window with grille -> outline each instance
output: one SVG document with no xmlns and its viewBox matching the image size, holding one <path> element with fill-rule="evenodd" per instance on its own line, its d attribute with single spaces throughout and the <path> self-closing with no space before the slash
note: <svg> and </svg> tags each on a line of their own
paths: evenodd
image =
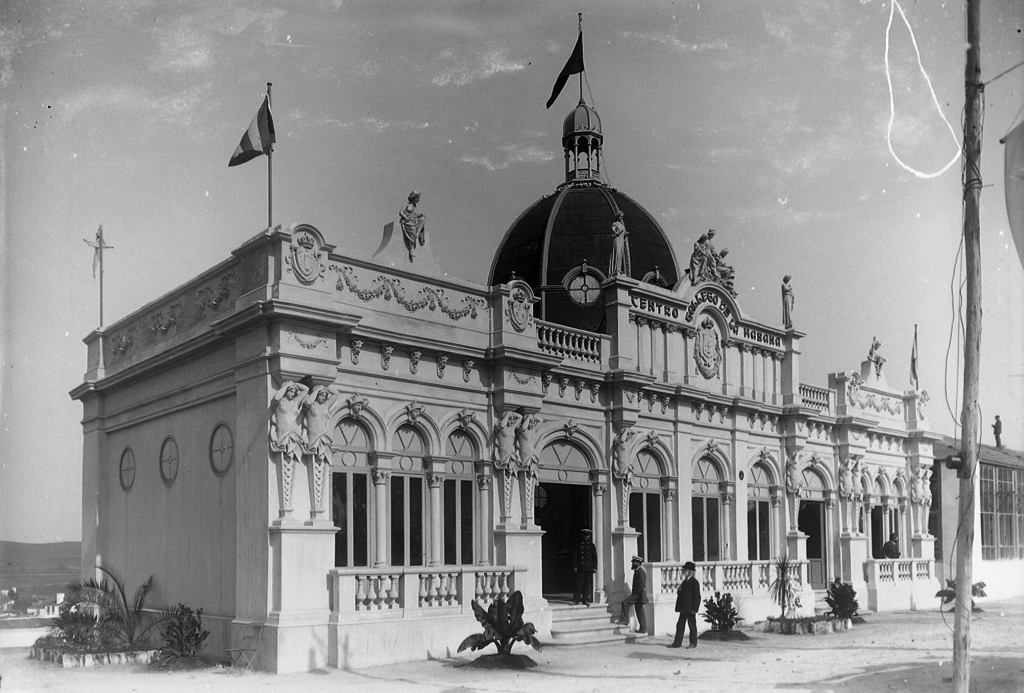
<svg viewBox="0 0 1024 693">
<path fill-rule="evenodd" d="M 362 425 L 352 419 L 343 419 L 335 427 L 332 445 L 333 451 L 331 482 L 332 521 L 340 529 L 335 535 L 335 565 L 339 567 L 368 566 L 370 561 L 369 548 L 370 485 L 368 480 L 370 443 L 368 435 Z"/>
<path fill-rule="evenodd" d="M 720 477 L 717 467 L 709 458 L 703 458 L 695 464 L 692 482 L 692 522 L 693 558 L 695 562 L 720 560 L 721 555 L 720 542 L 720 506 L 719 485 Z"/>
</svg>

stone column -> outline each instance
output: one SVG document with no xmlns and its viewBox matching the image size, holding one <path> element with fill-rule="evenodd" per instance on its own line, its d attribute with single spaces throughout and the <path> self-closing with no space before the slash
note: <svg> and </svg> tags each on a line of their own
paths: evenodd
<svg viewBox="0 0 1024 693">
<path fill-rule="evenodd" d="M 824 497 L 826 513 L 824 518 L 823 541 L 825 549 L 825 554 L 824 569 L 826 572 L 824 578 L 826 584 L 830 582 L 829 577 L 835 567 L 839 566 L 839 562 L 835 553 L 837 547 L 833 539 L 834 535 L 834 514 L 836 507 L 836 494 L 834 490 L 827 488 L 824 492 Z"/>
<path fill-rule="evenodd" d="M 781 554 L 781 537 L 785 535 L 784 519 L 781 510 L 783 498 L 783 492 L 781 486 L 774 485 L 769 487 L 772 519 L 772 525 L 775 531 L 771 535 L 772 546 L 770 555 L 775 556 Z"/>
<path fill-rule="evenodd" d="M 476 478 L 478 490 L 478 505 L 479 511 L 477 521 L 477 565 L 491 565 L 491 540 L 490 535 L 493 526 L 492 515 L 493 507 L 491 497 L 492 478 L 490 468 L 484 463 L 477 463 L 478 472 Z"/>
<path fill-rule="evenodd" d="M 375 468 L 370 470 L 374 489 L 374 504 L 375 508 L 374 523 L 375 548 L 374 567 L 384 567 L 390 565 L 390 557 L 388 553 L 388 517 L 387 513 L 388 505 L 387 493 L 388 483 L 391 477 L 391 470 L 387 468 Z"/>
<path fill-rule="evenodd" d="M 635 320 L 637 328 L 637 370 L 645 374 L 651 372 L 651 341 L 652 333 L 649 326 L 649 322 L 647 318 L 636 316 Z"/>
<path fill-rule="evenodd" d="M 443 565 L 444 561 L 442 545 L 443 528 L 442 523 L 442 508 L 441 489 L 444 479 L 444 474 L 434 471 L 427 473 L 427 481 L 429 492 L 430 514 L 430 552 L 429 565 L 433 567 Z M 451 528 L 454 532 L 458 528 Z"/>
<path fill-rule="evenodd" d="M 668 561 L 679 561 L 678 544 L 676 537 L 676 514 L 675 510 L 676 500 L 676 490 L 672 485 L 670 477 L 663 477 L 661 490 L 664 501 L 663 525 L 665 529 L 665 544 L 667 550 L 663 560 Z"/>
<path fill-rule="evenodd" d="M 593 529 L 593 541 L 598 550 L 598 565 L 595 573 L 593 589 L 597 595 L 604 594 L 605 581 L 604 566 L 606 562 L 604 556 L 606 550 L 605 543 L 605 521 L 606 515 L 605 500 L 607 493 L 607 483 L 603 478 L 592 473 L 591 478 L 593 497 L 592 519 Z"/>
<path fill-rule="evenodd" d="M 722 536 L 725 540 L 726 544 L 723 560 L 736 560 L 736 554 L 735 539 L 733 531 L 733 527 L 735 522 L 734 513 L 735 483 L 728 481 L 719 482 L 719 491 L 722 503 L 722 517 L 723 521 Z"/>
</svg>

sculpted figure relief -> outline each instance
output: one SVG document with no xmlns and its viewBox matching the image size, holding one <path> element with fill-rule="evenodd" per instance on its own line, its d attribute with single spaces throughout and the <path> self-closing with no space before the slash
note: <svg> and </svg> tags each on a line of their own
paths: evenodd
<svg viewBox="0 0 1024 693">
<path fill-rule="evenodd" d="M 874 364 L 875 375 L 880 377 L 886 360 L 879 352 L 879 350 L 882 344 L 873 335 L 872 344 L 868 354 L 868 361 Z"/>
<path fill-rule="evenodd" d="M 785 328 L 789 329 L 793 327 L 793 323 L 792 318 L 795 301 L 793 290 L 789 283 L 791 279 L 791 275 L 785 275 L 783 279 L 783 283 L 781 288 L 783 308 L 783 323 Z"/>
<path fill-rule="evenodd" d="M 731 295 L 736 296 L 734 288 L 735 271 L 733 267 L 725 262 L 728 250 L 716 251 L 713 244 L 713 239 L 716 233 L 713 228 L 705 234 L 701 235 L 695 244 L 690 260 L 688 272 L 692 286 L 705 282 L 714 282 L 724 287 Z"/>
<path fill-rule="evenodd" d="M 410 263 L 414 260 L 417 244 L 421 246 L 425 244 L 425 216 L 417 211 L 417 205 L 421 197 L 418 192 L 412 191 L 408 198 L 408 203 L 400 212 L 400 223 L 402 228 L 404 241 L 408 251 Z"/>
<path fill-rule="evenodd" d="M 707 235 L 704 234 L 695 242 L 689 265 L 689 273 L 692 286 L 701 282 L 704 267 L 706 264 L 706 249 Z"/>
<path fill-rule="evenodd" d="M 617 211 L 615 220 L 612 225 L 612 250 L 609 269 L 609 277 L 620 274 L 631 275 L 631 266 L 628 241 L 628 232 L 623 222 L 624 212 Z"/>
<path fill-rule="evenodd" d="M 617 433 L 612 442 L 613 470 L 617 478 L 626 480 L 629 485 L 632 486 L 633 471 L 631 461 L 627 455 L 627 448 L 628 442 L 634 433 L 632 427 L 624 427 Z"/>
<path fill-rule="evenodd" d="M 798 457 L 798 453 L 794 453 L 788 457 L 786 465 L 786 478 L 787 490 L 790 496 L 791 506 L 790 525 L 792 530 L 797 530 L 797 517 L 799 509 L 800 498 L 803 494 L 805 484 L 799 469 Z"/>
<path fill-rule="evenodd" d="M 531 414 L 522 417 L 518 426 L 515 430 L 515 438 L 517 465 L 523 472 L 522 498 L 523 522 L 527 523 L 533 520 L 534 496 L 538 474 L 539 451 L 537 445 L 540 435 L 539 426 L 543 420 Z"/>
<path fill-rule="evenodd" d="M 516 429 L 522 418 L 520 414 L 511 410 L 506 410 L 501 419 L 495 426 L 493 434 L 493 460 L 495 467 L 503 471 L 503 520 L 510 518 L 511 510 L 512 484 L 517 474 L 517 468 L 515 460 L 516 452 Z"/>
<path fill-rule="evenodd" d="M 847 457 L 841 464 L 839 472 L 839 478 L 838 483 L 841 509 L 842 531 L 847 532 L 852 532 L 853 517 L 851 511 L 853 504 L 854 488 L 853 471 L 854 461 Z"/>
<path fill-rule="evenodd" d="M 271 421 L 271 450 L 280 454 L 281 462 L 281 476 L 282 498 L 281 517 L 287 516 L 291 511 L 292 476 L 295 462 L 300 462 L 305 446 L 302 434 L 302 400 L 309 390 L 305 385 L 287 380 L 273 395 L 272 400 L 274 411 Z"/>
<path fill-rule="evenodd" d="M 339 398 L 338 390 L 332 386 L 315 386 L 301 402 L 305 412 L 304 424 L 306 432 L 307 450 L 311 457 L 313 480 L 313 502 L 311 515 L 313 519 L 323 512 L 323 482 L 332 457 L 332 432 L 330 426 L 331 415 L 337 406 Z"/>
</svg>

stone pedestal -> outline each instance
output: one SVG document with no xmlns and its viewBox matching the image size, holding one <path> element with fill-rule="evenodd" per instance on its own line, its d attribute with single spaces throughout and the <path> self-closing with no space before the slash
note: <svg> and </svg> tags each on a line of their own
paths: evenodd
<svg viewBox="0 0 1024 693">
<path fill-rule="evenodd" d="M 302 671 L 326 666 L 329 607 L 329 596 L 326 577 L 334 562 L 334 534 L 339 530 L 329 522 L 284 520 L 275 522 L 269 527 L 271 562 L 271 608 L 259 645 L 258 662 L 261 669 L 279 673 Z"/>
<path fill-rule="evenodd" d="M 840 535 L 841 567 L 843 581 L 852 584 L 857 593 L 866 595 L 867 584 L 865 578 L 864 565 L 868 557 L 868 537 L 860 535 L 854 535 L 847 532 Z"/>
<path fill-rule="evenodd" d="M 516 589 L 522 592 L 527 610 L 541 609 L 547 607 L 542 595 L 541 539 L 545 531 L 534 525 L 526 527 L 518 525 L 498 524 L 494 530 L 496 564 L 500 566 L 518 566 L 526 568 L 525 572 L 516 574 Z"/>
<path fill-rule="evenodd" d="M 797 531 L 791 531 L 787 533 L 786 540 L 787 549 L 790 560 L 799 561 L 803 561 L 807 560 L 806 542 L 808 535 Z"/>
<path fill-rule="evenodd" d="M 631 557 L 637 554 L 638 538 L 641 534 L 628 526 L 624 527 L 612 528 L 611 537 L 611 554 L 609 558 L 610 580 L 605 586 L 605 594 L 607 603 L 618 603 L 631 592 L 632 571 L 630 567 Z"/>
</svg>

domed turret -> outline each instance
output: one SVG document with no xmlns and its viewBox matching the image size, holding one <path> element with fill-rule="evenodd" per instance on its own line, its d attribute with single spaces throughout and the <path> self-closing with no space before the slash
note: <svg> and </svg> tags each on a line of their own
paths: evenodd
<svg viewBox="0 0 1024 693">
<path fill-rule="evenodd" d="M 603 138 L 601 122 L 597 112 L 582 100 L 564 121 L 562 141 L 565 152 L 565 180 L 554 194 L 541 198 L 522 213 L 505 234 L 492 263 L 489 279 L 491 285 L 508 282 L 513 275 L 529 283 L 541 300 L 537 305 L 537 318 L 589 331 L 602 332 L 605 313 L 601 283 L 612 274 L 622 272 L 635 279 L 671 289 L 678 281 L 678 267 L 671 245 L 656 219 L 634 200 L 600 180 Z M 612 226 L 620 212 L 626 229 L 629 260 L 625 267 L 611 267 L 614 260 Z"/>
</svg>

